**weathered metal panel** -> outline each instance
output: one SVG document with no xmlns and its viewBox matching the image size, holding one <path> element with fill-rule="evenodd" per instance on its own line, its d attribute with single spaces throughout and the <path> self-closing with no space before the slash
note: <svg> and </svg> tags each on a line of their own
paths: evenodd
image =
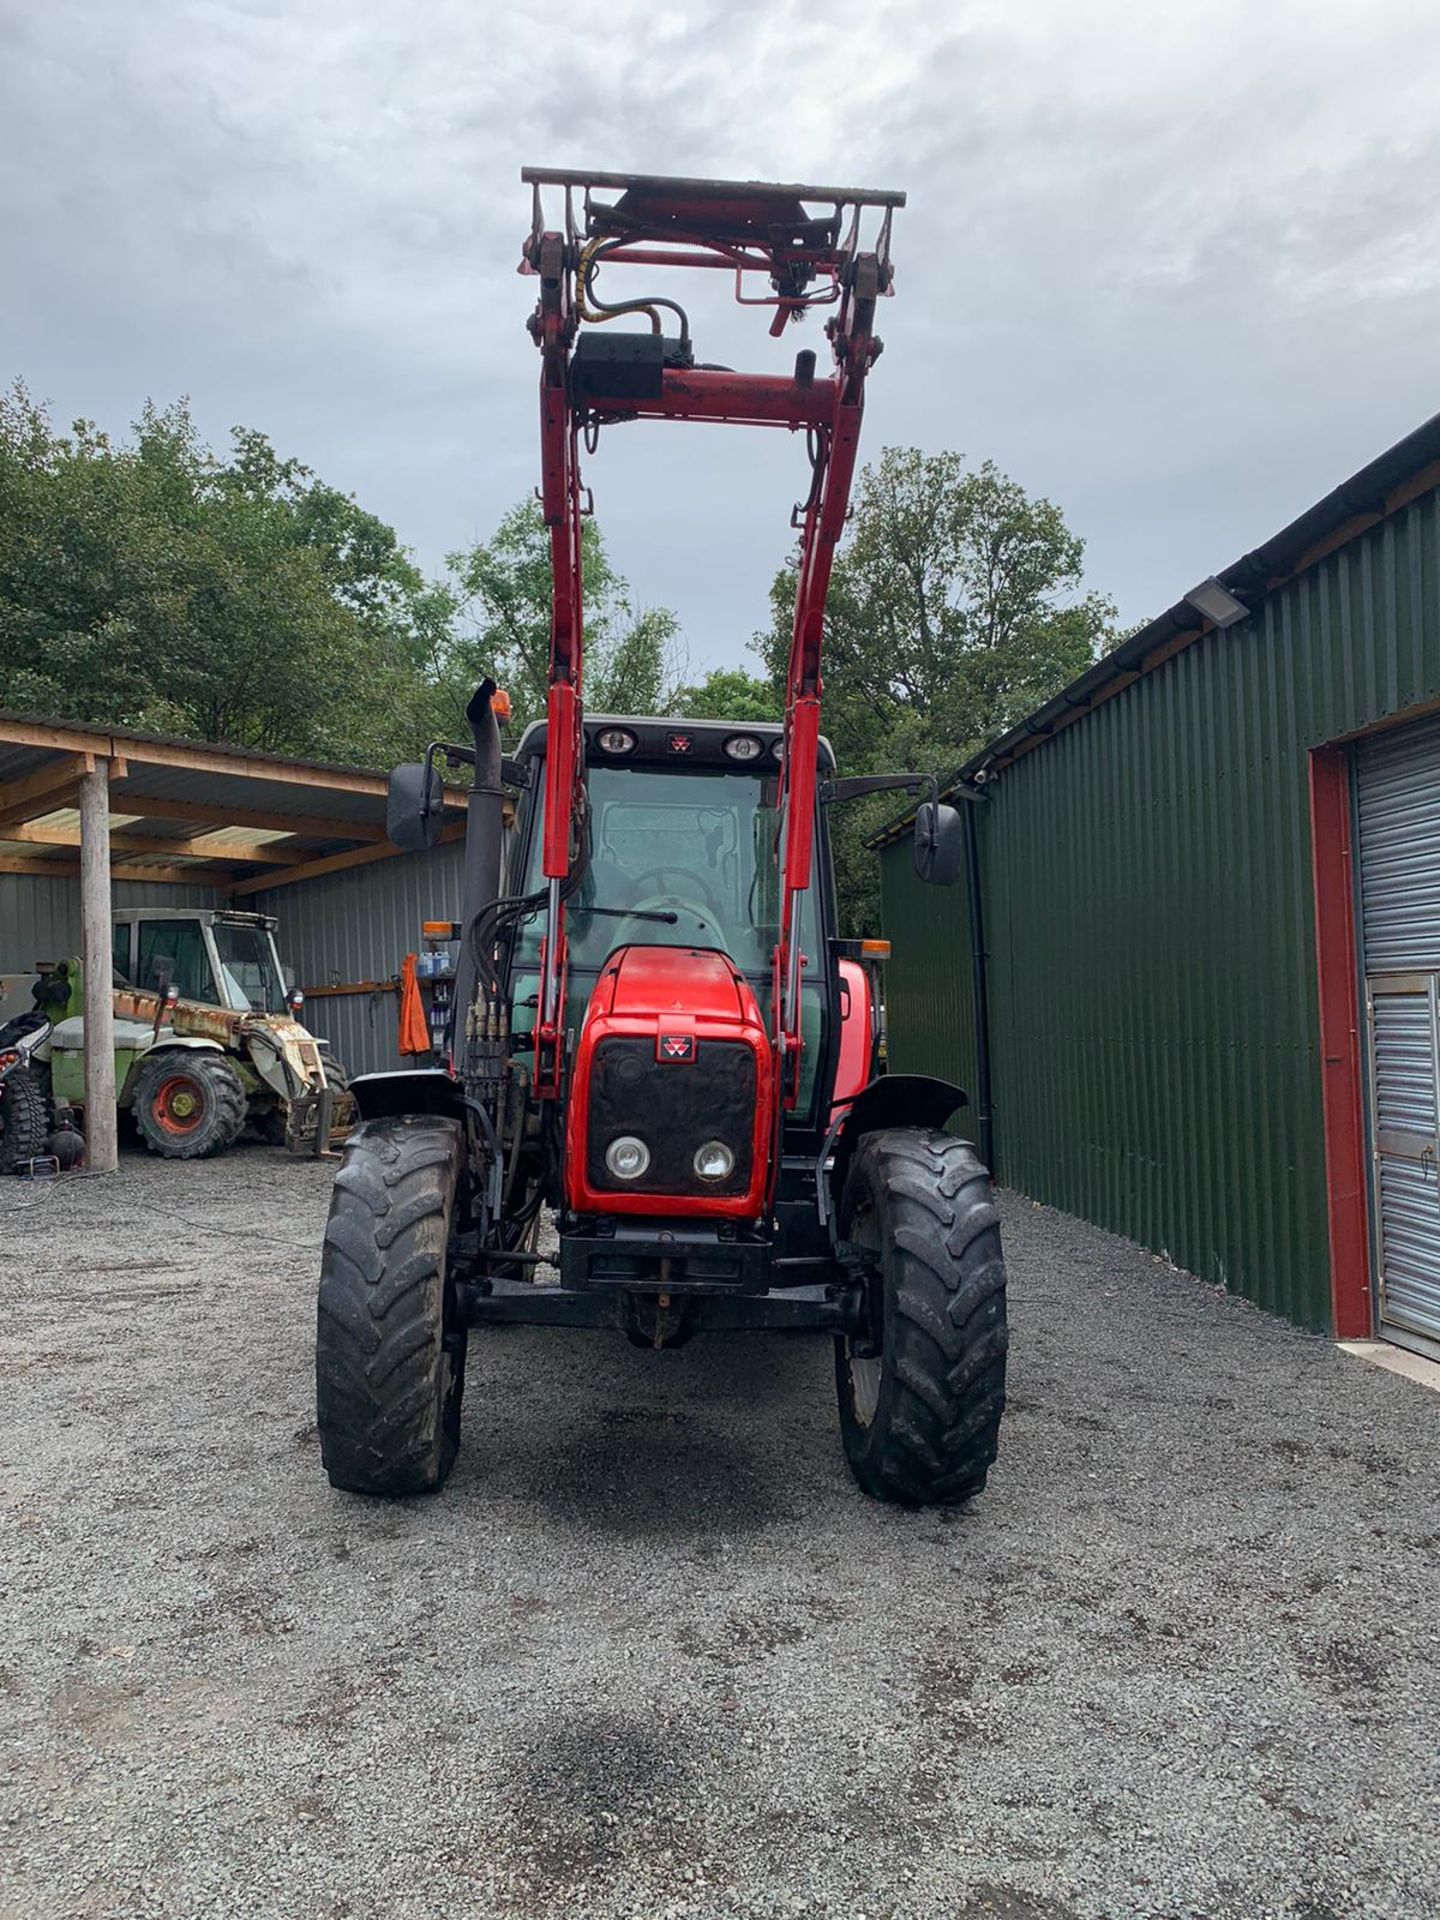
<svg viewBox="0 0 1440 1920">
<path fill-rule="evenodd" d="M 283 958 L 303 988 L 389 979 L 398 974 L 405 955 L 421 948 L 421 921 L 452 918 L 459 913 L 464 843 L 454 842 L 428 852 L 395 857 L 261 892 L 245 900 L 245 906 L 277 916 L 276 938 Z M 311 996 L 303 1013 L 307 1027 L 328 1040 L 351 1074 L 392 1069 L 402 1064 L 396 1048 L 398 1002 L 394 994 Z"/>
<path fill-rule="evenodd" d="M 80 952 L 79 881 L 73 875 L 0 875 L 0 974 L 31 969 L 36 961 Z M 111 893 L 115 908 L 161 904 L 167 907 L 214 907 L 220 902 L 212 885 L 165 885 L 161 887 L 133 882 L 115 882 Z"/>
<path fill-rule="evenodd" d="M 990 972 L 996 1171 L 1008 1184 L 1123 1234 L 1305 1326 L 1328 1328 L 1330 1309 L 1308 800 L 1308 749 L 1440 699 L 1440 495 L 1430 494 L 1395 513 L 1270 595 L 1247 620 L 1193 644 L 1000 772 L 979 817 Z M 968 998 L 964 899 L 907 880 L 908 842 L 885 851 L 885 926 L 899 955 L 925 955 L 923 963 L 892 962 L 890 1008 L 894 1066 L 960 1073 L 974 1061 Z"/>
</svg>

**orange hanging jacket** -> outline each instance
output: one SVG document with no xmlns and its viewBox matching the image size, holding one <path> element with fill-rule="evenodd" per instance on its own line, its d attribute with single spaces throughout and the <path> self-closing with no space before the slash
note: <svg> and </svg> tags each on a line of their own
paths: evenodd
<svg viewBox="0 0 1440 1920">
<path fill-rule="evenodd" d="M 405 957 L 402 968 L 399 1001 L 398 1034 L 398 1050 L 401 1055 L 415 1055 L 430 1052 L 430 1038 L 423 1004 L 416 976 L 417 955 L 411 953 Z"/>
</svg>

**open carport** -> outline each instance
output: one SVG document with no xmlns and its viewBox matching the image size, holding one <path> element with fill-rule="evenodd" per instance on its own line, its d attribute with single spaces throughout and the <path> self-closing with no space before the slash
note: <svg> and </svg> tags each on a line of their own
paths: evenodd
<svg viewBox="0 0 1440 1920">
<path fill-rule="evenodd" d="M 1013 1271 L 1012 1409 L 988 1492 L 958 1517 L 881 1508 L 856 1492 L 836 1440 L 829 1351 L 818 1340 L 716 1338 L 652 1356 L 609 1336 L 498 1330 L 472 1346 L 463 1453 L 441 1497 L 384 1506 L 332 1493 L 321 1470 L 312 1419 L 312 1301 L 329 1172 L 258 1148 L 192 1167 L 123 1155 L 119 1176 L 4 1192 L 0 1613 L 0 1914 L 20 1916 L 577 1916 L 882 1915 L 914 1920 L 1115 1920 L 1115 1916 L 1431 1916 L 1440 1875 L 1437 1823 L 1440 1401 L 1070 1218 L 1010 1198 L 1005 1207 Z"/>
<path fill-rule="evenodd" d="M 29 978 L 39 962 L 83 955 L 86 980 L 109 977 L 112 961 L 127 971 L 114 950 L 112 908 L 158 912 L 227 909 L 279 918 L 282 954 L 306 996 L 306 1024 L 352 1073 L 397 1065 L 395 989 L 404 955 L 419 947 L 423 921 L 450 916 L 463 845 L 466 793 L 449 787 L 439 849 L 423 859 L 402 854 L 387 837 L 387 775 L 374 771 L 132 731 L 0 712 L 0 976 L 13 976 L 5 1018 L 28 1006 Z M 86 1023 L 86 1088 L 96 1095 L 83 1123 L 92 1168 L 113 1165 L 115 1088 L 108 997 L 101 995 Z"/>
</svg>

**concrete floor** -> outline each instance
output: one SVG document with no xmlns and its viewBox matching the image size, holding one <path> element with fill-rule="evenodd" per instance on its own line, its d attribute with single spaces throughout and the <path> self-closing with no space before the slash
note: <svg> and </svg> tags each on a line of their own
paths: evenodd
<svg viewBox="0 0 1440 1920">
<path fill-rule="evenodd" d="M 1410 1380 L 1432 1392 L 1440 1393 L 1440 1363 L 1423 1355 L 1390 1342 L 1377 1341 L 1345 1341 L 1338 1343 L 1342 1352 Z"/>
<path fill-rule="evenodd" d="M 313 1287 L 330 1171 L 254 1147 L 190 1168 L 128 1155 L 113 1178 L 0 1188 L 0 1915 L 416 1920 L 421 1916 L 891 1916 L 908 1920 L 1115 1920 L 1115 1916 L 1434 1916 L 1440 1884 L 1440 1400 L 1414 1383 L 1353 1360 L 1083 1225 L 1011 1197 L 1012 1402 L 991 1489 L 960 1517 L 884 1510 L 857 1493 L 839 1454 L 828 1349 L 804 1339 L 717 1339 L 653 1356 L 606 1336 L 506 1330 L 473 1341 L 463 1454 L 438 1498 L 387 1507 L 333 1493 L 321 1472 L 311 1402 Z"/>
</svg>

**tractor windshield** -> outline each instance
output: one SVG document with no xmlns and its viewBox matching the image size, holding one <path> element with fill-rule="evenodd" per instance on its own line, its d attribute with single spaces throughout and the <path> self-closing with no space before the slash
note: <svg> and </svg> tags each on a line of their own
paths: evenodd
<svg viewBox="0 0 1440 1920">
<path fill-rule="evenodd" d="M 278 1013 L 285 1012 L 285 991 L 269 931 L 262 927 L 229 924 L 217 920 L 212 929 L 215 944 L 222 1000 L 233 1010 Z"/>
<path fill-rule="evenodd" d="M 714 769 L 663 772 L 639 767 L 596 766 L 589 770 L 590 863 L 584 879 L 570 902 L 567 920 L 570 967 L 597 971 L 611 951 L 626 944 L 705 946 L 722 949 L 747 975 L 767 977 L 778 935 L 779 904 L 774 851 L 778 822 L 778 776 Z M 802 898 L 801 943 L 811 970 L 818 964 L 813 889 Z M 527 891 L 541 886 L 538 822 L 524 885 Z M 538 953 L 539 924 L 529 925 L 521 945 L 521 963 Z"/>
</svg>

